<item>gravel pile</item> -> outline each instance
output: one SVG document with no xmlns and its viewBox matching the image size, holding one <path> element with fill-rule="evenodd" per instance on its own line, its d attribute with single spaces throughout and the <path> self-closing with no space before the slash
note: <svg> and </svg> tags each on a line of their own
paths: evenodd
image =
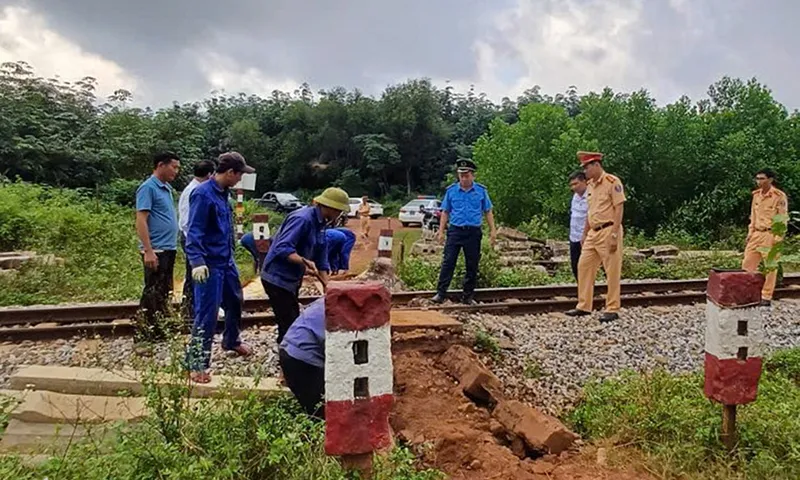
<svg viewBox="0 0 800 480">
<path fill-rule="evenodd" d="M 503 349 L 500 358 L 493 359 L 486 355 L 486 361 L 503 382 L 508 393 L 524 399 L 547 412 L 556 415 L 573 406 L 578 399 L 582 386 L 593 378 L 604 379 L 615 377 L 624 370 L 647 371 L 662 368 L 674 373 L 695 371 L 703 367 L 705 326 L 705 305 L 658 307 L 623 309 L 620 320 L 604 326 L 598 322 L 598 313 L 591 317 L 572 318 L 560 313 L 511 317 L 477 314 L 463 315 L 467 331 L 474 333 L 483 331 L 493 335 Z M 800 345 L 800 306 L 792 301 L 778 301 L 771 309 L 764 309 L 768 351 Z"/>
<path fill-rule="evenodd" d="M 152 359 L 162 364 L 168 363 L 171 358 L 183 359 L 182 347 L 176 343 L 173 350 L 168 344 L 158 345 L 151 357 L 140 357 L 135 351 L 132 337 L 110 339 L 76 337 L 68 340 L 63 339 L 46 342 L 25 341 L 18 343 L 4 342 L 0 344 L 0 389 L 7 388 L 10 375 L 21 365 L 50 365 L 106 368 L 111 369 L 123 367 L 134 368 L 141 366 Z M 276 376 L 279 370 L 277 357 L 276 330 L 275 326 L 264 326 L 258 329 L 251 328 L 242 331 L 242 339 L 254 347 L 254 356 L 246 359 L 222 351 L 220 345 L 222 335 L 216 335 L 212 355 L 212 365 L 213 373 L 219 375 L 248 376 Z"/>
</svg>

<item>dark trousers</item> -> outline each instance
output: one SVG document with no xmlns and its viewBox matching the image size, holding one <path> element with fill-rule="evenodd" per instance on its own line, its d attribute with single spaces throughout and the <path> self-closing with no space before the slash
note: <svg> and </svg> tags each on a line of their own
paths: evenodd
<svg viewBox="0 0 800 480">
<path fill-rule="evenodd" d="M 144 265 L 144 287 L 140 302 L 140 316 L 137 328 L 136 341 L 153 340 L 163 340 L 166 335 L 162 318 L 167 316 L 170 303 L 170 295 L 173 289 L 173 277 L 176 254 L 174 249 L 156 253 L 158 264 L 156 269 L 151 269 Z"/>
<path fill-rule="evenodd" d="M 209 368 L 210 364 L 213 339 L 216 330 L 219 308 L 223 307 L 225 314 L 225 323 L 221 347 L 225 350 L 232 350 L 240 345 L 240 324 L 242 312 L 243 296 L 238 272 L 234 264 L 220 267 L 209 267 L 209 276 L 205 283 L 195 283 L 195 303 L 194 308 L 195 314 L 191 339 L 187 352 L 187 366 L 192 371 L 203 371 Z"/>
<path fill-rule="evenodd" d="M 183 287 L 181 307 L 184 317 L 188 319 L 193 319 L 194 315 L 194 287 L 192 275 L 192 267 L 186 254 L 186 238 L 182 231 L 180 234 L 180 244 L 184 253 L 185 261 L 185 277 Z"/>
<path fill-rule="evenodd" d="M 320 419 L 324 419 L 324 369 L 303 362 L 292 357 L 281 348 L 279 354 L 279 362 L 287 385 L 307 414 Z"/>
<path fill-rule="evenodd" d="M 572 271 L 574 276 L 577 282 L 578 276 L 578 263 L 581 255 L 582 247 L 581 242 L 574 242 L 570 241 L 570 258 Z"/>
<path fill-rule="evenodd" d="M 480 227 L 461 227 L 449 226 L 447 236 L 437 289 L 438 294 L 444 296 L 451 283 L 460 250 L 464 251 L 466 269 L 463 287 L 463 295 L 465 299 L 472 298 L 477 282 L 477 277 L 481 251 L 481 244 L 482 232 Z"/>
<path fill-rule="evenodd" d="M 276 318 L 276 322 L 278 327 L 278 334 L 277 341 L 279 345 L 292 323 L 296 320 L 300 313 L 299 302 L 299 291 L 292 292 L 272 284 L 262 279 L 262 284 L 269 299 L 271 307 Z"/>
</svg>

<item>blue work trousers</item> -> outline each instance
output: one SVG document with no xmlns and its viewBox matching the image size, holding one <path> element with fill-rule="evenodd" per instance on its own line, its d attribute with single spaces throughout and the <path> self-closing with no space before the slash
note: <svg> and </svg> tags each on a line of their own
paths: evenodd
<svg viewBox="0 0 800 480">
<path fill-rule="evenodd" d="M 463 299 L 469 299 L 473 297 L 477 281 L 478 270 L 481 253 L 481 246 L 482 232 L 480 227 L 466 227 L 450 226 L 447 231 L 446 241 L 437 289 L 438 294 L 445 295 L 451 283 L 460 250 L 463 249 L 466 269 L 463 287 Z"/>
<path fill-rule="evenodd" d="M 209 276 L 206 283 L 194 283 L 194 321 L 192 329 L 192 336 L 187 352 L 187 365 L 190 371 L 204 371 L 210 367 L 212 345 L 217 323 L 218 313 L 220 306 L 225 310 L 225 322 L 222 341 L 223 350 L 231 350 L 241 345 L 240 334 L 240 325 L 243 301 L 243 295 L 237 269 L 234 265 L 218 267 L 209 267 Z"/>
</svg>

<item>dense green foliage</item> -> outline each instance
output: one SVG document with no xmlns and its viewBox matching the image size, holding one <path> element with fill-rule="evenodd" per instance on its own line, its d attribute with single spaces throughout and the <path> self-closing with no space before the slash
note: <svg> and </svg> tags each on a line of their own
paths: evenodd
<svg viewBox="0 0 800 480">
<path fill-rule="evenodd" d="M 257 195 L 269 190 L 293 191 L 307 199 L 310 193 L 335 183 L 355 195 L 365 194 L 405 201 L 411 192 L 440 193 L 453 161 L 460 156 L 474 156 L 479 165 L 479 180 L 489 185 L 500 220 L 513 226 L 535 219 L 557 226 L 566 225 L 569 200 L 565 176 L 577 167 L 575 152 L 580 149 L 598 149 L 606 153 L 608 169 L 622 178 L 627 187 L 626 223 L 651 236 L 664 228 L 677 235 L 691 235 L 707 242 L 725 237 L 725 226 L 745 224 L 753 173 L 760 166 L 775 167 L 791 200 L 800 193 L 800 167 L 795 160 L 800 150 L 800 118 L 777 103 L 764 85 L 725 77 L 710 87 L 708 97 L 695 103 L 685 97 L 661 108 L 645 90 L 629 94 L 606 91 L 579 96 L 574 88 L 553 97 L 542 94 L 536 86 L 514 100 L 505 99 L 497 105 L 476 92 L 458 93 L 451 87 L 439 88 L 424 78 L 390 86 L 376 99 L 341 87 L 314 93 L 305 84 L 292 93 L 276 92 L 266 98 L 252 95 L 216 96 L 197 102 L 152 110 L 131 106 L 132 93 L 120 90 L 107 99 L 94 98 L 95 82 L 90 77 L 74 84 L 38 77 L 26 63 L 5 63 L 0 70 L 0 175 L 51 185 L 97 188 L 103 197 L 129 204 L 133 186 L 151 170 L 149 155 L 159 149 L 173 149 L 189 163 L 231 149 L 240 150 L 259 171 Z M 191 174 L 187 167 L 176 184 L 179 189 Z"/>
<path fill-rule="evenodd" d="M 777 170 L 782 186 L 792 200 L 800 195 L 800 119 L 796 112 L 790 115 L 772 96 L 768 89 L 754 80 L 745 83 L 736 79 L 724 78 L 709 89 L 709 98 L 694 104 L 686 97 L 660 108 L 646 90 L 624 95 L 607 90 L 582 96 L 572 111 L 547 102 L 531 104 L 521 109 L 518 122 L 510 124 L 497 118 L 490 124 L 490 132 L 475 144 L 474 156 L 481 169 L 480 177 L 493 193 L 497 214 L 508 223 L 519 224 L 539 215 L 556 224 L 567 223 L 569 205 L 566 199 L 565 177 L 578 167 L 575 152 L 579 150 L 598 150 L 606 153 L 606 168 L 625 182 L 628 199 L 625 208 L 626 223 L 653 236 L 660 228 L 700 236 L 708 240 L 722 238 L 727 225 L 746 225 L 754 173 L 758 168 L 769 167 Z"/>
<path fill-rule="evenodd" d="M 674 376 L 662 371 L 643 375 L 630 372 L 621 378 L 587 386 L 582 403 L 568 418 L 578 431 L 592 439 L 609 438 L 620 444 L 635 445 L 648 455 L 658 471 L 666 472 L 665 478 L 720 479 L 800 479 L 800 454 L 796 448 L 800 443 L 800 418 L 796 414 L 800 404 L 800 386 L 796 383 L 800 365 L 800 350 L 788 350 L 777 354 L 767 362 L 767 370 L 761 378 L 758 401 L 739 408 L 738 423 L 740 439 L 736 456 L 730 459 L 718 439 L 721 427 L 721 406 L 704 398 L 702 374 Z"/>
<path fill-rule="evenodd" d="M 126 300 L 136 299 L 141 293 L 143 278 L 141 260 L 137 248 L 133 209 L 100 199 L 83 190 L 65 189 L 20 183 L 0 183 L 0 251 L 19 250 L 31 250 L 41 254 L 51 254 L 63 259 L 63 265 L 28 262 L 18 272 L 0 276 L 0 305 L 21 305 L 75 302 Z M 248 279 L 254 275 L 251 256 L 240 246 L 235 253 L 241 276 Z M 175 268 L 175 278 L 182 278 L 184 274 L 184 258 L 180 248 Z M 273 212 L 269 214 L 271 229 L 277 228 L 283 217 Z M 247 216 L 259 209 L 250 202 L 245 202 L 245 212 Z"/>
</svg>

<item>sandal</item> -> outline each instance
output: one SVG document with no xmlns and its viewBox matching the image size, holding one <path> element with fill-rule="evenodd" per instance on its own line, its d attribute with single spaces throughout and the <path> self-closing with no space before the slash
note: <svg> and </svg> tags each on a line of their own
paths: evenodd
<svg viewBox="0 0 800 480">
<path fill-rule="evenodd" d="M 250 356 L 254 353 L 252 347 L 245 343 L 240 343 L 239 345 L 229 350 L 235 352 L 240 356 L 245 358 Z"/>
</svg>

